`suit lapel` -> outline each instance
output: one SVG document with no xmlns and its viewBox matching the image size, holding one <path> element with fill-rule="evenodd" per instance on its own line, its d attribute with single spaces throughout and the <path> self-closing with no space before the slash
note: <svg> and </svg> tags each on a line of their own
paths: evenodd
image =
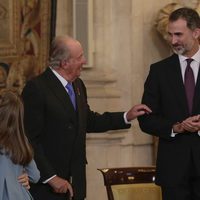
<svg viewBox="0 0 200 200">
<path fill-rule="evenodd" d="M 195 88 L 195 92 L 193 100 L 193 114 L 199 114 L 200 109 L 199 111 L 199 109 L 200 105 L 199 107 L 200 101 L 200 71 L 199 69 L 198 74 L 197 80 Z M 197 113 L 194 113 L 195 110 Z"/>
<path fill-rule="evenodd" d="M 80 102 L 81 95 L 80 90 L 80 88 L 77 82 L 77 81 L 76 79 L 73 83 L 73 86 L 75 94 L 76 100 L 77 110 L 80 110 L 81 107 Z"/>
<path fill-rule="evenodd" d="M 180 63 L 177 55 L 175 54 L 174 53 L 171 57 L 168 68 L 169 70 L 169 82 L 170 86 L 174 92 L 173 91 L 174 97 L 178 101 L 181 108 L 186 115 L 188 112 L 188 108 L 186 96 L 185 91 L 185 89 L 182 76 L 181 71 Z"/>
<path fill-rule="evenodd" d="M 79 121 L 79 129 L 81 130 L 85 130 L 86 128 L 87 121 L 86 123 L 87 117 L 86 115 L 87 111 L 87 98 L 83 88 L 83 86 L 79 78 L 77 79 L 73 82 L 73 84 L 76 97 L 77 108 L 77 112 Z"/>
<path fill-rule="evenodd" d="M 67 92 L 61 83 L 58 79 L 48 67 L 44 74 L 47 84 L 48 84 L 50 89 L 62 104 L 63 105 L 65 110 L 69 110 L 72 114 L 73 112 L 75 117 L 75 111 L 72 104 L 69 96 Z"/>
</svg>

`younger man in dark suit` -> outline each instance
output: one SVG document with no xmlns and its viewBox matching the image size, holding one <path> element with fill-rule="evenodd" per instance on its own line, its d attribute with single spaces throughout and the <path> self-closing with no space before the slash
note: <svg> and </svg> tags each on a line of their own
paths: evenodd
<svg viewBox="0 0 200 200">
<path fill-rule="evenodd" d="M 24 100 L 25 112 L 25 124 L 26 132 L 33 146 L 35 154 L 35 160 L 40 171 L 41 179 L 40 183 L 31 186 L 31 194 L 38 200 L 66 200 L 70 198 L 66 193 L 70 194 L 74 200 L 83 200 L 86 195 L 86 179 L 85 175 L 86 155 L 85 143 L 86 141 L 86 132 L 103 132 L 108 130 L 123 129 L 131 127 L 126 121 L 130 121 L 143 114 L 151 111 L 146 105 L 137 105 L 132 108 L 126 113 L 120 112 L 112 113 L 106 112 L 101 114 L 91 111 L 87 101 L 87 95 L 85 86 L 83 82 L 79 77 L 82 69 L 82 65 L 86 63 L 81 44 L 77 41 L 67 36 L 56 37 L 54 41 L 53 40 L 49 67 L 44 72 L 33 80 L 28 82 L 23 91 L 22 95 Z"/>
<path fill-rule="evenodd" d="M 189 8 L 179 8 L 170 14 L 168 28 L 169 41 L 175 54 L 163 60 L 151 65 L 150 71 L 145 84 L 142 102 L 152 109 L 152 114 L 139 117 L 140 126 L 143 131 L 159 137 L 158 151 L 157 156 L 157 168 L 156 183 L 161 186 L 162 192 L 163 200 L 200 200 L 200 136 L 199 129 L 200 98 L 200 76 L 199 72 L 200 58 L 199 40 L 200 32 L 200 19 L 197 12 Z"/>
</svg>

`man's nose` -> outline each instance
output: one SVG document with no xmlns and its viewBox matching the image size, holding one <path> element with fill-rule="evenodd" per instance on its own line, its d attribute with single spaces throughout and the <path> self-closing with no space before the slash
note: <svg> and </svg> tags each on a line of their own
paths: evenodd
<svg viewBox="0 0 200 200">
<path fill-rule="evenodd" d="M 177 38 L 174 36 L 172 36 L 171 39 L 171 44 L 173 45 L 177 43 Z"/>
<path fill-rule="evenodd" d="M 83 56 L 82 61 L 83 64 L 87 64 L 87 60 L 86 60 L 85 56 Z"/>
</svg>

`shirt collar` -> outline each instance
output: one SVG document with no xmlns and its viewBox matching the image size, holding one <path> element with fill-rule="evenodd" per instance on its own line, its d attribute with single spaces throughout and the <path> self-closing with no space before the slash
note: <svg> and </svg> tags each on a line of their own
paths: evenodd
<svg viewBox="0 0 200 200">
<path fill-rule="evenodd" d="M 64 87 L 68 84 L 68 81 L 64 79 L 61 75 L 52 68 L 50 66 L 50 68 L 55 75 L 57 77 Z"/>
<path fill-rule="evenodd" d="M 191 58 L 200 64 L 200 47 L 199 49 Z M 187 59 L 189 58 L 187 57 L 182 55 L 178 55 L 180 62 L 182 62 L 186 60 Z"/>
</svg>

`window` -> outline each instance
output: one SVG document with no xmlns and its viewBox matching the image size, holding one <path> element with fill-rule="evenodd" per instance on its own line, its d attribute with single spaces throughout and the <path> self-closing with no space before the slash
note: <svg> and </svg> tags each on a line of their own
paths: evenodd
<svg viewBox="0 0 200 200">
<path fill-rule="evenodd" d="M 93 0 L 73 0 L 73 34 L 76 39 L 80 41 L 83 47 L 85 56 L 87 60 L 87 65 L 83 66 L 86 67 L 92 67 L 93 65 L 94 47 L 93 49 L 94 44 L 93 39 Z"/>
</svg>

